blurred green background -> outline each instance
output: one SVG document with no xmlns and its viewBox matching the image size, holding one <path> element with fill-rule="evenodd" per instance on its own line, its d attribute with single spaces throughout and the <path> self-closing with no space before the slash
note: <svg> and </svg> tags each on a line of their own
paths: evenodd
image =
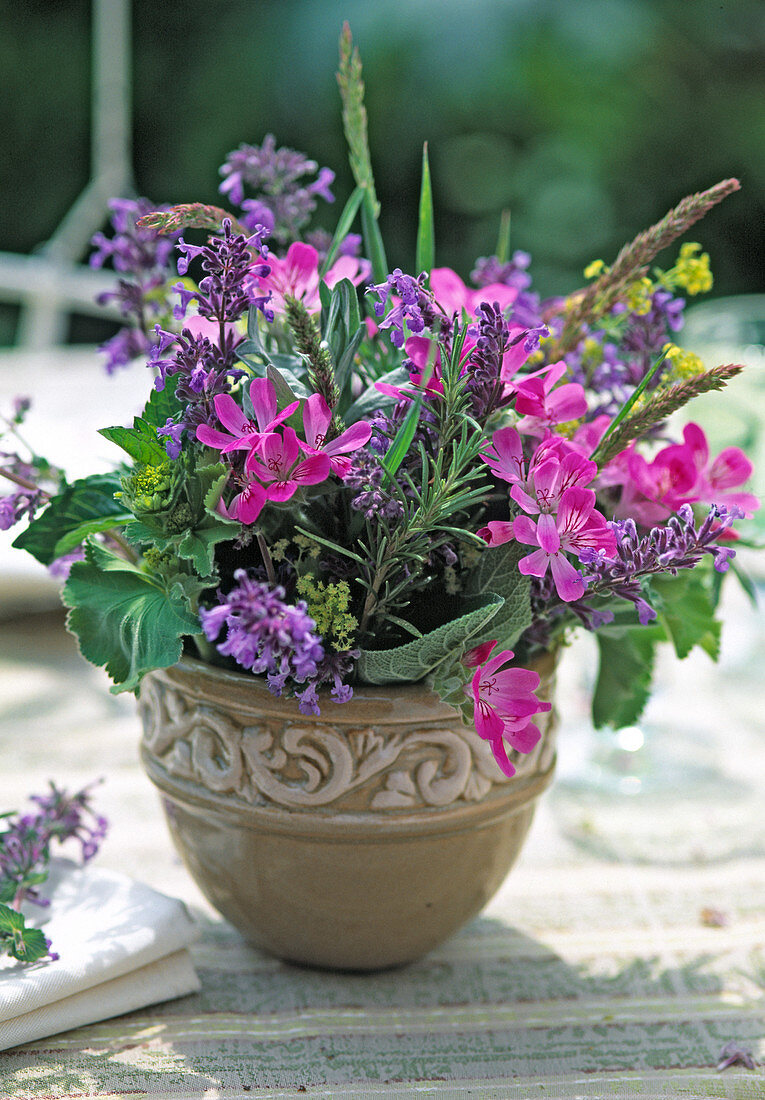
<svg viewBox="0 0 765 1100">
<path fill-rule="evenodd" d="M 134 159 L 137 191 L 157 202 L 217 201 L 218 167 L 229 150 L 273 132 L 279 143 L 302 150 L 337 172 L 335 207 L 321 203 L 318 222 L 330 228 L 352 186 L 344 146 L 336 81 L 337 43 L 343 20 L 349 19 L 364 66 L 372 150 L 389 263 L 412 270 L 422 142 L 429 141 L 437 216 L 437 261 L 468 275 L 476 256 L 493 253 L 501 208 L 512 209 L 512 247 L 531 251 L 534 282 L 544 295 L 568 291 L 582 282 L 582 268 L 593 256 L 611 260 L 623 242 L 667 211 L 682 196 L 735 174 L 743 186 L 691 234 L 712 254 L 716 296 L 764 290 L 765 186 L 765 4 L 760 0 L 492 0 L 385 0 L 223 0 L 133 1 Z M 88 180 L 90 0 L 1 0 L 0 67 L 3 73 L 0 250 L 30 252 L 50 235 Z M 15 310 L 8 304 L 0 315 L 0 342 L 12 339 Z M 96 321 L 75 323 L 72 339 L 99 339 Z"/>
</svg>

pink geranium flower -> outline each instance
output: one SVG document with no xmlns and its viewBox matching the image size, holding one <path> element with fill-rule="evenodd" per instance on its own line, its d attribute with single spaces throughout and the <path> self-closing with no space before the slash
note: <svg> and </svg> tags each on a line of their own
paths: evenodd
<svg viewBox="0 0 765 1100">
<path fill-rule="evenodd" d="M 584 388 L 578 383 L 568 383 L 555 387 L 567 370 L 565 362 L 561 361 L 545 367 L 510 384 L 512 389 L 516 391 L 515 411 L 523 417 L 517 426 L 520 432 L 537 436 L 547 435 L 554 424 L 567 422 L 582 417 L 588 411 Z"/>
<path fill-rule="evenodd" d="M 431 269 L 429 285 L 435 299 L 449 316 L 456 312 L 460 315 L 464 309 L 472 320 L 478 306 L 483 302 L 497 302 L 502 313 L 516 301 L 518 289 L 502 283 L 493 283 L 478 289 L 468 288 L 458 274 L 451 269 L 443 267 Z"/>
<path fill-rule="evenodd" d="M 557 511 L 564 492 L 574 486 L 584 487 L 590 483 L 597 474 L 597 464 L 574 452 L 570 452 L 559 458 L 547 448 L 548 457 L 538 464 L 532 463 L 525 489 L 521 483 L 513 485 L 510 491 L 511 498 L 528 514 L 549 513 Z"/>
<path fill-rule="evenodd" d="M 231 503 L 227 508 L 222 499 L 217 508 L 222 515 L 248 525 L 256 521 L 267 500 L 266 489 L 255 480 L 247 479 L 242 486 L 240 490 L 232 499 Z"/>
<path fill-rule="evenodd" d="M 285 427 L 282 435 L 268 432 L 259 442 L 256 449 L 251 451 L 246 460 L 245 467 L 247 474 L 252 476 L 265 487 L 266 498 L 271 501 L 282 502 L 289 500 L 299 488 L 322 482 L 329 476 L 331 468 L 329 455 L 322 453 L 312 454 L 301 460 L 298 439 L 294 429 Z"/>
<path fill-rule="evenodd" d="M 290 404 L 279 414 L 277 410 L 277 400 L 274 386 L 268 379 L 258 378 L 250 382 L 249 393 L 255 418 L 254 422 L 246 417 L 242 409 L 230 394 L 218 394 L 213 399 L 218 419 L 229 432 L 223 432 L 204 424 L 197 426 L 196 436 L 199 441 L 224 453 L 239 449 L 250 449 L 257 444 L 264 435 L 286 420 L 299 407 L 299 401 Z"/>
<path fill-rule="evenodd" d="M 332 471 L 340 477 L 346 476 L 351 466 L 351 459 L 344 456 L 349 452 L 353 452 L 366 444 L 371 436 L 371 425 L 365 421 L 359 421 L 352 425 L 330 442 L 326 442 L 326 433 L 332 419 L 332 413 L 323 396 L 314 393 L 307 399 L 303 411 L 303 420 L 306 442 L 300 446 L 309 454 L 322 453 L 329 456 Z"/>
<path fill-rule="evenodd" d="M 259 276 L 256 281 L 263 292 L 271 291 L 273 295 L 270 304 L 275 311 L 283 313 L 286 307 L 284 299 L 288 296 L 300 300 L 309 312 L 318 312 L 321 307 L 319 292 L 319 254 L 313 246 L 300 242 L 295 242 L 289 248 L 285 257 L 280 258 L 269 252 L 268 262 L 271 269 L 269 276 Z M 368 281 L 372 272 L 369 261 L 349 256 L 340 256 L 330 268 L 324 277 L 324 282 L 331 288 L 346 277 L 355 285 Z"/>
<path fill-rule="evenodd" d="M 537 726 L 528 721 L 530 715 L 551 710 L 551 703 L 539 700 L 534 694 L 540 683 L 539 676 L 530 670 L 519 668 L 504 668 L 514 657 L 513 651 L 505 650 L 489 657 L 497 642 L 491 641 L 469 652 L 462 660 L 465 665 L 476 669 L 470 684 L 465 687 L 466 694 L 473 699 L 475 731 L 490 744 L 494 757 L 505 775 L 512 776 L 516 770 L 506 754 L 505 739 L 516 752 L 529 753 L 538 742 L 541 735 Z"/>
<path fill-rule="evenodd" d="M 519 561 L 519 571 L 525 575 L 544 577 L 550 567 L 557 593 L 563 601 L 570 602 L 581 598 L 586 590 L 583 578 L 566 556 L 568 552 L 580 556 L 584 548 L 603 549 L 609 558 L 616 554 L 616 540 L 603 515 L 595 509 L 595 492 L 578 486 L 572 486 L 563 492 L 557 514 L 541 514 L 536 524 L 526 515 L 512 520 L 512 534 L 519 542 L 535 545 L 539 548 Z"/>
</svg>

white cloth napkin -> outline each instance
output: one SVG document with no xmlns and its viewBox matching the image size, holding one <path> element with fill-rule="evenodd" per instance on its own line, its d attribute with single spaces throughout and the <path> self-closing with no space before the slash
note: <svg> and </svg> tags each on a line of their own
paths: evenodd
<svg viewBox="0 0 765 1100">
<path fill-rule="evenodd" d="M 89 866 L 82 867 L 65 860 L 54 860 L 41 892 L 52 900 L 48 910 L 26 905 L 24 914 L 45 930 L 59 959 L 25 965 L 5 957 L 0 960 L 0 1050 L 196 991 L 201 987 L 186 949 L 200 934 L 185 905 L 121 874 Z"/>
</svg>

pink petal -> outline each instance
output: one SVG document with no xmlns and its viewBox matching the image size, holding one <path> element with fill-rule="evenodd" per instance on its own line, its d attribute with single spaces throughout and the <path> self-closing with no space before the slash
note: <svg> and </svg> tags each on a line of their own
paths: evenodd
<svg viewBox="0 0 765 1100">
<path fill-rule="evenodd" d="M 218 418 L 225 427 L 238 436 L 242 435 L 249 428 L 249 424 L 241 408 L 230 394 L 219 394 L 214 397 L 214 404 Z"/>
<path fill-rule="evenodd" d="M 518 516 L 511 523 L 513 534 L 516 540 L 526 544 L 539 545 L 536 524 L 526 516 Z M 492 526 L 492 523 L 487 526 Z"/>
<path fill-rule="evenodd" d="M 479 698 L 474 698 L 474 725 L 479 736 L 488 741 L 501 735 L 504 726 L 501 718 L 491 706 Z"/>
<path fill-rule="evenodd" d="M 246 524 L 251 524 L 257 519 L 266 501 L 266 491 L 261 485 L 253 481 L 248 484 L 236 498 L 232 501 L 233 509 L 237 519 Z"/>
<path fill-rule="evenodd" d="M 298 484 L 305 485 L 316 484 L 326 480 L 330 473 L 331 465 L 328 455 L 323 452 L 309 457 L 296 465 L 289 477 Z"/>
<path fill-rule="evenodd" d="M 514 530 L 514 523 L 506 521 L 490 521 L 486 526 L 477 531 L 477 534 L 486 541 L 489 546 L 498 546 L 513 540 L 516 536 Z M 536 542 L 536 538 L 532 541 Z"/>
<path fill-rule="evenodd" d="M 371 436 L 371 425 L 365 421 L 359 421 L 352 425 L 339 436 L 328 443 L 324 448 L 325 453 L 330 456 L 355 450 L 366 444 Z"/>
<path fill-rule="evenodd" d="M 686 447 L 691 451 L 695 465 L 702 469 L 707 465 L 709 458 L 709 446 L 704 431 L 698 424 L 692 423 L 687 423 L 683 429 L 683 437 Z"/>
<path fill-rule="evenodd" d="M 196 430 L 196 438 L 201 442 L 208 446 L 219 449 L 232 442 L 232 436 L 210 427 L 206 424 L 200 424 Z"/>
<path fill-rule="evenodd" d="M 512 500 L 518 504 L 527 514 L 534 515 L 540 513 L 540 506 L 538 500 L 532 497 L 518 484 L 514 484 L 511 488 L 509 494 Z"/>
<path fill-rule="evenodd" d="M 267 378 L 257 378 L 250 383 L 249 394 L 256 420 L 261 432 L 269 430 L 273 419 L 277 411 L 277 401 L 275 389 L 272 383 Z"/>
<path fill-rule="evenodd" d="M 549 554 L 554 554 L 559 550 L 561 542 L 556 517 L 550 514 L 541 514 L 537 526 L 537 537 L 538 543 L 542 550 Z"/>
<path fill-rule="evenodd" d="M 591 490 L 576 486 L 571 486 L 562 494 L 558 512 L 558 524 L 561 537 L 569 536 L 584 527 L 593 510 L 595 503 L 595 493 Z"/>
<path fill-rule="evenodd" d="M 439 268 L 433 268 L 430 274 L 430 287 L 437 302 L 441 304 L 448 315 L 469 308 L 469 291 L 465 284 L 456 272 L 449 268 L 443 267 Z"/>
<path fill-rule="evenodd" d="M 715 488 L 723 489 L 736 487 L 742 484 L 752 475 L 754 468 L 752 464 L 741 449 L 736 447 L 727 447 L 713 461 L 708 473 L 710 484 Z"/>
<path fill-rule="evenodd" d="M 518 564 L 519 572 L 523 575 L 528 575 L 540 577 L 544 577 L 550 562 L 550 556 L 544 551 L 540 549 L 521 559 Z"/>
<path fill-rule="evenodd" d="M 558 594 L 565 603 L 580 599 L 584 594 L 586 586 L 581 575 L 561 552 L 550 557 L 553 580 Z"/>
<path fill-rule="evenodd" d="M 501 770 L 506 776 L 510 777 L 514 775 L 516 771 L 515 767 L 509 760 L 503 739 L 499 736 L 490 739 L 490 745 L 495 759 Z"/>
<path fill-rule="evenodd" d="M 303 411 L 303 423 L 306 440 L 313 447 L 323 447 L 327 429 L 332 419 L 331 411 L 323 396 L 319 394 L 312 394 L 305 403 Z"/>
<path fill-rule="evenodd" d="M 514 750 L 523 753 L 530 753 L 538 743 L 541 738 L 541 733 L 538 727 L 534 723 L 529 723 L 521 729 L 505 732 L 505 737 Z"/>
<path fill-rule="evenodd" d="M 298 488 L 297 482 L 293 480 L 276 480 L 267 486 L 266 490 L 266 494 L 269 500 L 276 502 L 284 502 L 292 498 Z"/>
<path fill-rule="evenodd" d="M 474 668 L 483 664 L 488 658 L 492 650 L 497 643 L 495 639 L 481 644 L 468 651 L 462 658 L 462 664 L 470 668 Z"/>
<path fill-rule="evenodd" d="M 584 388 L 578 383 L 571 382 L 563 385 L 550 394 L 547 405 L 549 412 L 557 423 L 561 423 L 577 419 L 587 413 L 587 403 Z"/>
</svg>

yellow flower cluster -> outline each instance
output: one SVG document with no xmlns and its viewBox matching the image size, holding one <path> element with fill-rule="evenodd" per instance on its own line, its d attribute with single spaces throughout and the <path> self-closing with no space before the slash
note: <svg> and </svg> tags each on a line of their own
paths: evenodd
<svg viewBox="0 0 765 1100">
<path fill-rule="evenodd" d="M 641 316 L 648 314 L 652 306 L 652 296 L 655 288 L 650 278 L 642 277 L 627 288 L 625 301 L 631 313 Z"/>
<path fill-rule="evenodd" d="M 606 271 L 607 267 L 605 263 L 602 259 L 595 259 L 584 270 L 584 274 L 585 278 L 590 279 L 598 277 Z"/>
<path fill-rule="evenodd" d="M 712 288 L 713 279 L 710 267 L 710 259 L 708 253 L 701 253 L 701 245 L 697 243 L 685 243 L 681 246 L 679 256 L 670 274 L 674 285 L 683 289 L 690 295 L 708 292 Z"/>
<path fill-rule="evenodd" d="M 662 348 L 667 360 L 671 365 L 671 377 L 667 381 L 678 381 L 696 376 L 704 372 L 704 364 L 699 356 L 671 343 L 667 343 Z"/>
<path fill-rule="evenodd" d="M 316 624 L 317 631 L 325 641 L 331 641 L 338 652 L 351 648 L 354 630 L 359 626 L 356 618 L 348 612 L 351 600 L 349 585 L 345 581 L 327 584 L 314 578 L 309 573 L 300 577 L 297 582 L 297 591 L 306 600 L 309 614 Z"/>
</svg>

